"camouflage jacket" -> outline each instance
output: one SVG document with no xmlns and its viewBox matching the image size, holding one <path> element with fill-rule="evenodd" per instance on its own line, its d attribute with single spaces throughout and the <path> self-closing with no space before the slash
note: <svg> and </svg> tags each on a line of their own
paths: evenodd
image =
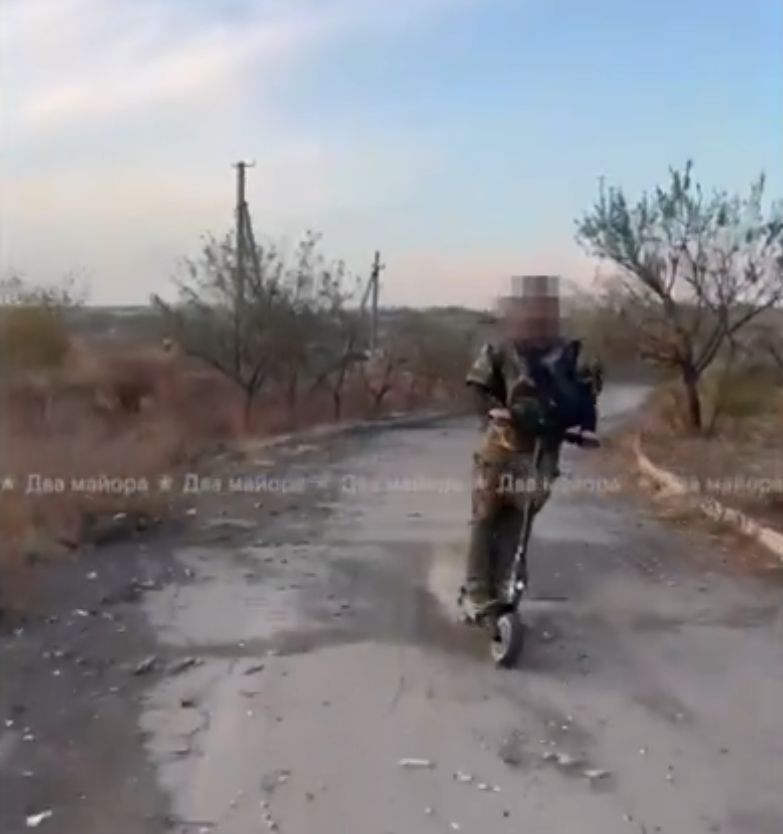
<svg viewBox="0 0 783 834">
<path fill-rule="evenodd" d="M 510 341 L 495 344 L 489 343 L 483 345 L 467 375 L 466 382 L 481 389 L 493 405 L 508 408 L 513 413 L 513 426 L 505 430 L 490 427 L 490 431 L 497 435 L 496 440 L 505 448 L 517 450 L 528 450 L 532 448 L 534 436 L 548 431 L 552 417 L 537 391 L 526 354 Z M 591 384 L 594 397 L 596 401 L 603 387 L 603 369 L 597 360 L 586 362 L 582 359 L 579 366 L 579 375 Z M 551 348 L 566 345 L 565 340 L 561 340 Z"/>
</svg>

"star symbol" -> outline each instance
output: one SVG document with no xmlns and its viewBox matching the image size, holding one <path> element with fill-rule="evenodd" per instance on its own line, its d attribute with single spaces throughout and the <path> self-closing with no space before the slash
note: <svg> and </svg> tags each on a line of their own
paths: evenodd
<svg viewBox="0 0 783 834">
<path fill-rule="evenodd" d="M 7 475 L 0 483 L 0 490 L 4 492 L 13 491 L 15 487 L 15 483 L 13 478 Z"/>
<path fill-rule="evenodd" d="M 170 475 L 161 476 L 158 482 L 159 488 L 161 492 L 170 492 L 173 486 L 173 480 Z"/>
</svg>

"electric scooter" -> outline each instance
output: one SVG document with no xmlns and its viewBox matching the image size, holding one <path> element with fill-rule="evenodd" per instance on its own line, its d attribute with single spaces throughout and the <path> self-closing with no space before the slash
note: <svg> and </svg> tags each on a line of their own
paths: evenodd
<svg viewBox="0 0 783 834">
<path fill-rule="evenodd" d="M 523 650 L 525 638 L 525 624 L 521 616 L 519 609 L 527 587 L 527 555 L 534 515 L 533 506 L 535 495 L 528 492 L 521 511 L 512 506 L 504 510 L 496 521 L 491 560 L 494 574 L 495 599 L 474 618 L 464 618 L 468 624 L 483 626 L 489 631 L 491 658 L 497 666 L 508 668 L 514 666 Z M 578 431 L 570 430 L 564 433 L 563 441 L 580 446 L 596 446 L 598 442 L 585 440 Z M 540 438 L 536 442 L 533 453 L 533 473 L 539 473 L 543 444 Z M 463 587 L 460 592 L 459 603 L 462 608 L 467 590 Z"/>
</svg>

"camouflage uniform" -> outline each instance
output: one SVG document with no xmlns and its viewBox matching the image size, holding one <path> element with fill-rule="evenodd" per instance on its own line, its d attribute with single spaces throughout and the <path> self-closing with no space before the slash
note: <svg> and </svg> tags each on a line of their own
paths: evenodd
<svg viewBox="0 0 783 834">
<path fill-rule="evenodd" d="M 467 589 L 472 598 L 483 599 L 493 595 L 492 541 L 496 522 L 504 509 L 517 509 L 512 515 L 516 523 L 507 528 L 512 535 L 518 535 L 524 503 L 531 499 L 531 509 L 534 516 L 542 509 L 549 497 L 552 484 L 557 477 L 561 440 L 552 430 L 551 419 L 537 393 L 527 359 L 513 343 L 485 344 L 467 375 L 467 383 L 478 388 L 484 398 L 483 412 L 493 407 L 508 408 L 513 412 L 513 423 L 499 425 L 490 421 L 485 428 L 481 444 L 474 456 L 472 497 L 471 535 L 467 569 Z M 594 363 L 592 367 L 583 367 L 582 374 L 589 375 L 596 398 L 602 384 L 600 366 Z M 541 445 L 537 465 L 533 467 L 537 437 Z"/>
</svg>

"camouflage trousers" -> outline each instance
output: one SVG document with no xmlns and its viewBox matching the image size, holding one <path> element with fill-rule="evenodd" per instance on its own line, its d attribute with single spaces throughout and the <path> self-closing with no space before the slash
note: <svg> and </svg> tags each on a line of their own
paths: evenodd
<svg viewBox="0 0 783 834">
<path fill-rule="evenodd" d="M 552 485 L 558 474 L 559 447 L 530 448 L 522 452 L 504 445 L 490 430 L 481 447 L 474 457 L 471 502 L 471 532 L 466 571 L 466 588 L 472 596 L 483 599 L 494 594 L 495 587 L 503 572 L 503 567 L 494 563 L 496 536 L 512 537 L 512 549 L 519 539 L 525 505 L 529 502 L 533 518 L 544 507 L 550 495 Z"/>
</svg>

